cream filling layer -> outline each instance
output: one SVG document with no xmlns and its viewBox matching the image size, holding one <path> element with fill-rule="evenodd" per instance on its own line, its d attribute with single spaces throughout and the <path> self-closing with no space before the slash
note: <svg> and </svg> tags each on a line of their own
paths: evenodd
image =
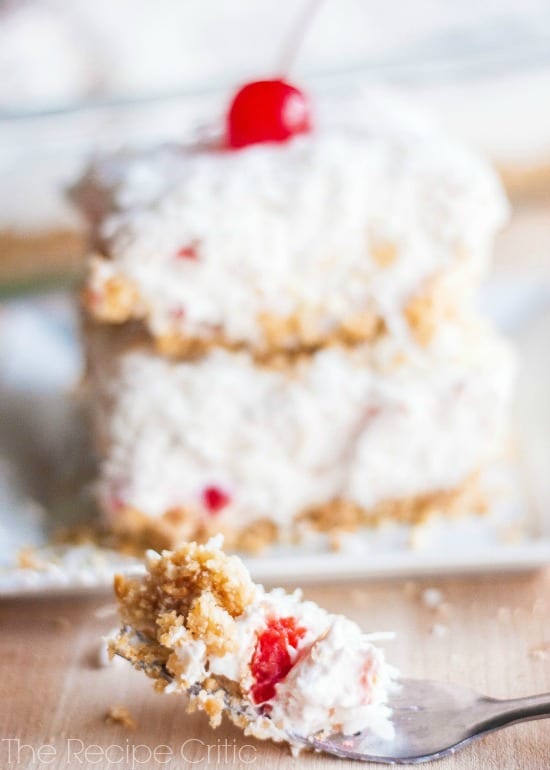
<svg viewBox="0 0 550 770">
<path fill-rule="evenodd" d="M 204 490 L 215 486 L 227 495 L 227 505 L 215 513 L 215 524 L 239 529 L 262 517 L 285 527 L 301 510 L 341 497 L 369 510 L 382 500 L 402 498 L 456 487 L 497 451 L 505 433 L 515 360 L 507 344 L 491 331 L 476 323 L 468 332 L 448 329 L 429 353 L 400 348 L 389 342 L 376 352 L 378 369 L 368 349 L 325 349 L 285 371 L 258 367 L 246 353 L 235 354 L 216 349 L 198 361 L 173 363 L 145 351 L 131 351 L 115 356 L 103 351 L 91 366 L 96 431 L 103 456 L 99 492 L 108 520 L 113 524 L 121 507 L 133 508 L 153 518 L 180 507 L 207 521 L 214 521 L 204 504 Z M 390 363 L 404 353 L 406 363 Z"/>
</svg>

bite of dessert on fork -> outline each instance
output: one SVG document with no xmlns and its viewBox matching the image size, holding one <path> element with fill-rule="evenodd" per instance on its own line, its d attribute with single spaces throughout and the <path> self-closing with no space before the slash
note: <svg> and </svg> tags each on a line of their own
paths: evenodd
<svg viewBox="0 0 550 770">
<path fill-rule="evenodd" d="M 147 553 L 145 574 L 116 577 L 115 583 L 123 629 L 111 640 L 111 652 L 126 658 L 153 679 L 159 691 L 184 694 L 189 709 L 206 711 L 212 725 L 219 726 L 223 712 L 250 736 L 288 742 L 295 749 L 302 747 L 307 739 L 331 735 L 336 732 L 349 735 L 367 730 L 381 738 L 392 738 L 393 730 L 387 700 L 395 685 L 396 672 L 375 642 L 389 635 L 363 633 L 357 624 L 343 616 L 331 614 L 312 602 L 303 600 L 299 590 L 289 594 L 279 587 L 269 591 L 254 583 L 240 558 L 223 553 L 220 535 L 205 544 L 187 543 L 174 552 Z"/>
</svg>

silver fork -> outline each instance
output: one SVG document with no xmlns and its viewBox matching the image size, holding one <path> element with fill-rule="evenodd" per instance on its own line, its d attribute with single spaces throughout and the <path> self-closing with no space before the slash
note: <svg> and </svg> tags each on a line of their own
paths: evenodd
<svg viewBox="0 0 550 770">
<path fill-rule="evenodd" d="M 349 759 L 390 764 L 415 764 L 437 759 L 453 753 L 486 734 L 516 723 L 550 717 L 550 693 L 509 700 L 499 700 L 480 695 L 469 688 L 435 681 L 415 679 L 400 679 L 401 688 L 389 701 L 395 733 L 391 740 L 378 739 L 367 731 L 352 736 L 332 735 L 325 739 L 301 739 L 302 743 L 322 752 Z"/>
<path fill-rule="evenodd" d="M 455 752 L 481 736 L 516 723 L 550 717 L 550 693 L 509 700 L 500 700 L 480 695 L 471 689 L 456 685 L 428 680 L 403 678 L 398 681 L 399 687 L 389 700 L 388 705 L 392 709 L 391 720 L 394 727 L 394 737 L 390 740 L 381 739 L 366 731 L 353 735 L 334 734 L 323 739 L 307 738 L 294 734 L 288 736 L 291 741 L 324 753 L 347 759 L 388 764 L 416 764 L 441 758 Z M 169 682 L 174 679 L 163 664 L 138 665 L 142 670 L 154 672 Z M 226 703 L 227 709 L 250 718 L 258 714 L 252 706 L 244 703 L 238 709 L 229 699 Z M 188 690 L 191 695 L 201 689 L 199 685 Z M 138 632 L 137 636 L 142 643 L 145 638 Z"/>
</svg>

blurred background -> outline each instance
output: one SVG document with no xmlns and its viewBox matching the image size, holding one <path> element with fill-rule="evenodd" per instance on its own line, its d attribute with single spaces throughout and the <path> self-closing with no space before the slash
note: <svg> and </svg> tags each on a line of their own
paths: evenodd
<svg viewBox="0 0 550 770">
<path fill-rule="evenodd" d="M 105 146 L 186 138 L 198 124 L 218 119 L 231 89 L 245 80 L 278 74 L 305 16 L 308 28 L 293 58 L 292 76 L 314 89 L 338 91 L 359 83 L 382 83 L 406 90 L 437 112 L 450 131 L 486 152 L 495 162 L 515 200 L 545 195 L 550 186 L 550 4 L 545 0 L 498 0 L 482 3 L 471 0 L 304 0 L 298 2 L 267 0 L 0 0 L 0 291 L 4 294 L 66 279 L 77 271 L 83 247 L 82 225 L 64 195 L 91 151 Z"/>
<path fill-rule="evenodd" d="M 534 319 L 542 319 L 533 355 L 536 359 L 549 340 L 550 276 L 550 3 L 546 0 L 354 0 L 295 1 L 267 0 L 0 0 L 0 417 L 7 428 L 0 432 L 0 511 L 13 510 L 13 457 L 32 448 L 44 464 L 40 478 L 34 473 L 29 518 L 32 523 L 34 500 L 44 501 L 52 469 L 68 464 L 67 436 L 60 420 L 70 420 L 65 401 L 56 400 L 78 383 L 81 366 L 72 288 L 77 282 L 85 245 L 84 226 L 65 195 L 92 153 L 105 148 L 170 140 L 185 141 L 199 126 L 220 120 L 231 91 L 244 81 L 279 74 L 294 47 L 291 77 L 313 92 L 337 94 L 364 84 L 380 84 L 403 90 L 436 113 L 448 130 L 489 155 L 501 175 L 513 203 L 513 217 L 497 246 L 493 279 L 487 302 L 500 327 L 519 335 Z M 299 46 L 294 43 L 301 30 L 305 32 Z M 45 451 L 38 452 L 43 433 Z M 33 412 L 31 396 L 40 408 Z"/>
</svg>

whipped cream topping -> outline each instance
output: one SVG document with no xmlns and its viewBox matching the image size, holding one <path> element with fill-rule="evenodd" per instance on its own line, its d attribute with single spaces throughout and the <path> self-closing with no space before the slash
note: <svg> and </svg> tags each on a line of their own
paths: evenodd
<svg viewBox="0 0 550 770">
<path fill-rule="evenodd" d="M 303 509 L 341 497 L 368 509 L 381 501 L 454 488 L 498 450 L 504 433 L 514 371 L 514 358 L 507 344 L 478 321 L 470 327 L 446 328 L 430 351 L 408 350 L 390 339 L 377 351 L 325 349 L 286 372 L 257 366 L 249 356 L 216 349 L 198 361 L 174 363 L 142 350 L 116 354 L 106 334 L 106 348 L 90 346 L 91 377 L 96 393 L 95 414 L 96 430 L 103 453 L 99 494 L 108 519 L 115 522 L 120 506 L 130 506 L 154 518 L 179 507 L 214 522 L 203 503 L 203 490 L 212 486 L 222 489 L 230 502 L 214 515 L 216 526 L 238 529 L 257 519 L 270 519 L 284 527 Z"/>
<path fill-rule="evenodd" d="M 390 709 L 384 705 L 388 693 L 392 688 L 393 669 L 385 665 L 381 651 L 374 646 L 367 635 L 363 634 L 357 625 L 343 616 L 335 616 L 331 621 L 323 635 L 301 654 L 300 658 L 283 681 L 277 687 L 277 693 L 270 716 L 274 724 L 283 729 L 292 729 L 299 735 L 311 735 L 326 729 L 328 713 L 332 722 L 344 734 L 351 735 L 364 729 L 365 725 L 382 739 L 392 739 L 394 730 L 390 720 Z"/>
<path fill-rule="evenodd" d="M 506 218 L 507 206 L 494 173 L 479 157 L 449 139 L 407 103 L 375 92 L 346 104 L 319 104 L 315 131 L 280 145 L 257 145 L 234 152 L 202 147 L 169 147 L 98 161 L 83 180 L 75 196 L 95 226 L 94 241 L 102 243 L 109 259 L 91 263 L 90 286 L 99 293 L 112 277 L 123 277 L 136 288 L 142 303 L 137 314 L 144 315 L 154 335 L 177 333 L 201 337 L 220 330 L 231 339 L 253 344 L 262 341 L 258 318 L 263 313 L 286 317 L 303 310 L 320 315 L 327 330 L 344 318 L 369 309 L 381 315 L 391 329 L 409 297 L 422 290 L 427 280 L 459 266 L 467 296 L 486 269 L 494 234 Z"/>
</svg>

